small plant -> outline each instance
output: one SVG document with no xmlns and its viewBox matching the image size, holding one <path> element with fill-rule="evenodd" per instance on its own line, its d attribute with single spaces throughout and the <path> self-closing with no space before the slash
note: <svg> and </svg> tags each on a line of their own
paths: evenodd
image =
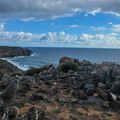
<svg viewBox="0 0 120 120">
<path fill-rule="evenodd" d="M 75 109 L 75 104 L 70 102 L 60 102 L 61 107 L 62 106 L 65 106 L 70 109 L 73 110 L 71 109 Z"/>
<path fill-rule="evenodd" d="M 75 72 L 79 71 L 79 67 L 76 63 L 70 62 L 66 62 L 68 63 L 65 63 L 61 65 L 60 66 L 59 70 L 66 73 L 70 70 L 75 71 Z"/>
<path fill-rule="evenodd" d="M 51 113 L 58 114 L 61 112 L 60 109 L 55 109 L 51 111 L 53 112 Z"/>
<path fill-rule="evenodd" d="M 26 103 L 23 102 L 16 105 L 19 109 L 20 108 L 24 107 L 24 104 Z"/>
</svg>

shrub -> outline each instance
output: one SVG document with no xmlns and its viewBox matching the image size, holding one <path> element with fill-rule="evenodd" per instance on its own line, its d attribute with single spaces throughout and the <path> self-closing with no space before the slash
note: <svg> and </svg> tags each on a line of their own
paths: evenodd
<svg viewBox="0 0 120 120">
<path fill-rule="evenodd" d="M 55 109 L 51 111 L 53 112 L 51 113 L 58 114 L 61 112 L 60 109 Z"/>
<path fill-rule="evenodd" d="M 69 62 L 65 63 L 61 65 L 60 64 L 59 70 L 66 73 L 70 70 L 77 72 L 79 69 L 79 68 L 78 64 L 72 62 Z"/>
</svg>

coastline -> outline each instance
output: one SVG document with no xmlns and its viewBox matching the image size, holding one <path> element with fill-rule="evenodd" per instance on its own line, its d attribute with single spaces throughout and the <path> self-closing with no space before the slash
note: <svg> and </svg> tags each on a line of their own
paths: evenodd
<svg viewBox="0 0 120 120">
<path fill-rule="evenodd" d="M 29 69 L 30 69 L 30 67 L 26 65 L 23 66 L 18 63 L 13 61 L 13 60 L 10 59 L 13 58 L 21 58 L 33 56 L 37 53 L 33 53 L 29 56 L 21 56 L 13 57 L 9 57 L 3 58 L 5 57 L 1 58 L 0 59 L 5 60 L 10 63 L 17 67 L 21 70 L 26 71 Z"/>
<path fill-rule="evenodd" d="M 24 67 L 22 66 L 18 63 L 14 62 L 9 58 L 0 58 L 0 59 L 5 60 L 9 63 L 10 63 L 17 67 L 21 70 L 25 71 L 29 69 L 29 67 Z"/>
<path fill-rule="evenodd" d="M 65 114 L 73 115 L 76 120 L 80 120 L 82 118 L 88 120 L 91 116 L 92 120 L 96 120 L 96 114 L 100 119 L 104 118 L 104 114 L 108 112 L 108 118 L 114 118 L 110 120 L 118 120 L 120 102 L 119 95 L 120 97 L 120 88 L 117 83 L 119 82 L 120 72 L 120 65 L 114 64 L 109 62 L 100 64 L 93 64 L 88 61 L 79 61 L 78 59 L 66 57 L 62 57 L 59 61 L 58 66 L 51 65 L 47 65 L 39 68 L 32 68 L 26 71 L 21 71 L 16 67 L 11 64 L 16 64 L 6 58 L 1 58 L 1 69 L 3 72 L 0 85 L 2 90 L 0 91 L 8 91 L 4 94 L 6 99 L 2 99 L 4 103 L 8 99 L 9 93 L 13 98 L 15 102 L 13 104 L 18 111 L 22 112 L 19 117 L 20 118 L 24 115 L 24 119 L 19 120 L 26 120 L 26 114 L 30 116 L 32 105 L 35 111 L 39 111 L 38 113 L 45 113 L 43 118 L 48 118 L 51 120 L 55 120 L 58 118 L 58 114 L 60 114 L 59 118 L 62 119 L 64 118 L 63 111 L 65 109 L 70 112 Z M 24 113 L 25 106 L 29 104 L 28 108 Z M 44 106 L 51 109 L 43 109 L 43 105 Z M 72 120 L 69 116 L 67 120 Z M 8 108 L 12 111 L 10 105 Z M 75 116 L 78 112 L 79 114 L 77 117 Z M 86 106 L 87 110 L 83 108 Z M 99 114 L 98 111 L 102 111 Z M 86 116 L 88 113 L 90 116 Z M 37 107 L 33 106 L 36 105 Z M 17 86 L 16 84 L 17 81 Z M 54 114 L 54 119 L 53 117 Z M 19 119 L 14 119 L 17 120 Z"/>
</svg>

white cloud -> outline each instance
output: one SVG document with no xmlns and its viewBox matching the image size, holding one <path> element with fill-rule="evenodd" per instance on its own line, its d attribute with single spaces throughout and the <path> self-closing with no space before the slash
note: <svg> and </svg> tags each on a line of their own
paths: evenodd
<svg viewBox="0 0 120 120">
<path fill-rule="evenodd" d="M 66 47 L 66 46 L 77 47 L 95 47 L 102 48 L 100 47 L 115 48 L 120 48 L 120 39 L 119 35 L 114 33 L 108 34 L 97 34 L 93 35 L 89 34 L 73 35 L 67 34 L 64 32 L 58 32 L 60 33 L 54 32 L 50 32 L 46 34 L 37 34 L 21 32 L 14 32 L 0 31 L 0 44 L 3 45 L 7 45 L 30 46 L 43 46 L 41 45 L 48 46 L 61 46 L 59 45 Z"/>
<path fill-rule="evenodd" d="M 111 25 L 114 23 L 110 22 L 107 24 Z"/>
<path fill-rule="evenodd" d="M 116 32 L 120 32 L 120 24 L 117 24 L 112 26 L 112 30 Z"/>
<path fill-rule="evenodd" d="M 8 18 L 19 18 L 24 20 L 25 21 L 36 19 L 38 19 L 42 20 L 51 18 L 52 19 L 69 15 L 69 16 L 79 12 L 84 12 L 90 14 L 95 15 L 99 12 L 105 13 L 109 14 L 107 13 L 113 14 L 117 16 L 120 16 L 120 0 L 83 0 L 0 0 L 0 17 L 1 19 Z"/>
<path fill-rule="evenodd" d="M 0 31 L 4 31 L 5 25 L 4 23 L 0 23 Z"/>
<path fill-rule="evenodd" d="M 5 28 L 4 24 L 1 23 L 0 26 L 0 44 L 3 45 L 9 45 L 26 46 L 58 46 L 69 47 L 67 46 L 76 47 L 94 47 L 103 48 L 101 47 L 108 48 L 120 48 L 120 38 L 118 30 L 119 32 L 120 25 L 113 25 L 111 29 L 115 28 L 114 29 L 114 32 L 107 34 L 102 34 L 104 33 L 98 34 L 89 34 L 71 35 L 64 32 L 65 31 L 59 32 L 49 32 L 45 34 L 37 34 L 28 32 L 9 32 L 5 30 Z M 92 28 L 94 28 L 93 26 Z"/>
<path fill-rule="evenodd" d="M 92 16 L 94 16 L 98 13 L 102 11 L 101 8 L 96 8 L 98 9 L 95 9 L 87 13 L 94 15 Z"/>
<path fill-rule="evenodd" d="M 104 31 L 108 29 L 105 27 L 100 27 L 92 26 L 89 28 L 95 31 Z"/>
<path fill-rule="evenodd" d="M 74 28 L 80 28 L 80 26 L 76 24 L 72 24 L 74 25 L 70 25 L 67 27 Z"/>
</svg>

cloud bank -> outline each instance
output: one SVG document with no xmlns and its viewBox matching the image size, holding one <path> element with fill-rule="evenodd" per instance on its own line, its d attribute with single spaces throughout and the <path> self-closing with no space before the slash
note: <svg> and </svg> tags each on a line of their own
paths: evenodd
<svg viewBox="0 0 120 120">
<path fill-rule="evenodd" d="M 72 15 L 78 12 L 84 12 L 89 13 L 94 15 L 99 12 L 106 13 L 115 14 L 113 15 L 120 16 L 120 0 L 83 0 L 0 0 L 0 17 L 1 19 L 8 18 L 6 19 L 13 18 L 18 18 L 28 21 L 26 20 L 41 19 L 53 19 L 59 17 Z"/>
<path fill-rule="evenodd" d="M 113 33 L 109 34 L 93 34 L 95 35 L 89 34 L 71 35 L 64 32 L 49 32 L 45 34 L 38 34 L 22 32 L 11 32 L 5 31 L 4 24 L 0 24 L 0 44 L 2 45 L 6 45 L 29 46 L 36 46 L 40 47 L 43 46 L 62 47 L 87 47 L 110 48 L 120 48 L 120 35 L 119 37 L 118 29 L 116 30 L 115 27 L 114 26 L 116 25 L 114 25 L 110 28 L 115 30 L 113 30 Z M 114 31 L 117 31 L 118 32 L 114 32 Z"/>
</svg>

